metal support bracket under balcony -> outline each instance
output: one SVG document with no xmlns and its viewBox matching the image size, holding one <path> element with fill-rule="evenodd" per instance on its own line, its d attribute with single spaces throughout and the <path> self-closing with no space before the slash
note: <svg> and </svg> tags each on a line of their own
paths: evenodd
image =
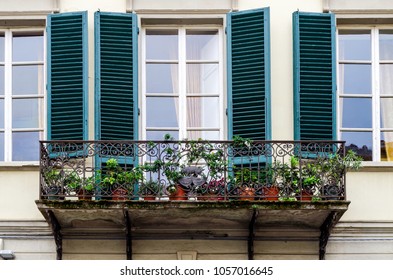
<svg viewBox="0 0 393 280">
<path fill-rule="evenodd" d="M 338 221 L 338 220 L 340 216 L 339 212 L 333 211 L 328 216 L 322 225 L 320 229 L 321 233 L 319 241 L 319 257 L 320 261 L 325 259 L 326 249 L 327 244 L 332 230 L 334 226 Z"/>
<path fill-rule="evenodd" d="M 56 246 L 56 259 L 58 260 L 62 260 L 62 240 L 63 238 L 61 232 L 61 227 L 55 215 L 52 210 L 48 210 L 47 212 L 52 230 Z"/>
<path fill-rule="evenodd" d="M 124 209 L 123 213 L 126 227 L 126 250 L 127 260 L 132 260 L 132 239 L 131 228 L 131 224 L 128 211 Z"/>
<path fill-rule="evenodd" d="M 252 217 L 249 224 L 249 228 L 248 245 L 248 258 L 249 260 L 253 260 L 254 258 L 254 246 L 255 230 L 255 226 L 259 211 L 258 213 L 258 211 L 254 209 Z"/>
</svg>

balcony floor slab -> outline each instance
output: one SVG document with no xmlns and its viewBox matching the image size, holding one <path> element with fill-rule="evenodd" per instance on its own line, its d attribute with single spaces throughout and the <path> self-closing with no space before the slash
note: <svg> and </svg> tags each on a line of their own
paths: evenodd
<svg viewBox="0 0 393 280">
<path fill-rule="evenodd" d="M 189 201 L 76 201 L 67 200 L 61 201 L 38 200 L 36 204 L 46 220 L 50 223 L 49 210 L 53 213 L 60 225 L 63 238 L 124 238 L 127 224 L 124 213 L 127 212 L 128 221 L 130 225 L 133 239 L 237 239 L 247 238 L 249 231 L 249 227 L 254 211 L 258 212 L 254 225 L 257 239 L 289 239 L 293 238 L 317 240 L 321 227 L 332 212 L 336 213 L 338 221 L 348 208 L 349 201 L 291 202 L 251 201 L 205 201 L 201 202 Z"/>
</svg>

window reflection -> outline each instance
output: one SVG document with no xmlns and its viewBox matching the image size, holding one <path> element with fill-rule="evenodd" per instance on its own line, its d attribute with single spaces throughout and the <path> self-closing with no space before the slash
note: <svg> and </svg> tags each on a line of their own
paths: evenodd
<svg viewBox="0 0 393 280">
<path fill-rule="evenodd" d="M 165 140 L 165 135 L 169 135 L 175 139 L 179 139 L 179 134 L 178 130 L 174 130 L 172 131 L 168 130 L 166 131 L 148 130 L 147 133 L 147 137 L 146 135 L 147 140 L 157 141 L 161 141 Z"/>
<path fill-rule="evenodd" d="M 146 102 L 147 102 L 146 107 L 147 113 L 148 111 L 146 122 L 147 127 L 173 127 L 178 128 L 178 98 L 166 97 L 147 97 Z"/>
<path fill-rule="evenodd" d="M 13 161 L 37 161 L 39 158 L 39 132 L 15 132 L 11 134 L 13 139 L 12 144 L 13 148 L 12 151 Z"/>
<path fill-rule="evenodd" d="M 0 132 L 0 161 L 4 161 L 4 145 L 5 147 L 4 142 L 4 133 Z"/>
<path fill-rule="evenodd" d="M 372 128 L 372 98 L 341 98 L 342 108 L 342 128 Z"/>
<path fill-rule="evenodd" d="M 380 59 L 383 60 L 393 60 L 393 30 L 380 30 L 379 35 L 380 33 L 379 39 L 380 37 L 379 43 L 379 47 Z"/>
<path fill-rule="evenodd" d="M 12 128 L 39 128 L 38 109 L 39 111 L 38 105 L 38 99 L 13 99 L 12 116 Z"/>
<path fill-rule="evenodd" d="M 178 60 L 178 30 L 151 30 L 147 29 L 146 32 L 146 59 L 151 60 Z"/>
<path fill-rule="evenodd" d="M 146 64 L 146 93 L 178 93 L 178 64 Z"/>
<path fill-rule="evenodd" d="M 186 52 L 187 52 L 186 56 L 187 60 L 218 60 L 218 30 L 186 30 Z"/>
<path fill-rule="evenodd" d="M 371 60 L 371 30 L 339 30 L 339 60 Z"/>
<path fill-rule="evenodd" d="M 1 99 L 0 97 L 0 129 L 4 129 L 4 113 L 5 115 L 4 108 L 5 110 L 4 105 L 4 99 Z"/>
<path fill-rule="evenodd" d="M 357 153 L 357 154 L 363 158 L 363 160 L 370 161 L 372 160 L 372 132 L 342 132 L 341 135 L 341 139 L 347 142 L 346 143 L 345 145 L 347 149 L 350 149 Z"/>
<path fill-rule="evenodd" d="M 20 61 L 43 61 L 43 35 L 39 33 L 36 34 L 32 33 L 27 34 L 21 33 L 14 33 L 12 43 L 12 51 L 13 61 L 17 62 Z"/>
<path fill-rule="evenodd" d="M 33 94 L 35 95 L 39 94 L 43 94 L 43 86 L 44 82 L 43 71 L 43 65 L 32 65 L 30 66 L 13 66 L 13 74 L 12 87 L 13 95 L 29 95 Z"/>
<path fill-rule="evenodd" d="M 371 77 L 372 79 L 371 70 L 371 65 L 365 64 L 340 64 L 341 80 L 341 85 L 342 93 L 347 94 L 372 94 L 371 83 Z"/>
</svg>

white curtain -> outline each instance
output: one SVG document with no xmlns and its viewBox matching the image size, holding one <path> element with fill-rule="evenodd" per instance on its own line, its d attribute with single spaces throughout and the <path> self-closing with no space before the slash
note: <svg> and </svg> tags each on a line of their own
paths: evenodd
<svg viewBox="0 0 393 280">
<path fill-rule="evenodd" d="M 194 93 L 198 94 L 201 93 L 201 72 L 203 65 L 199 64 L 187 64 L 187 68 L 186 75 L 187 73 L 186 82 L 187 86 L 186 89 L 186 93 Z M 201 119 L 201 98 L 197 97 L 187 97 L 187 123 L 187 127 L 198 128 L 202 126 Z M 200 59 L 201 56 L 200 52 L 201 46 L 193 44 L 187 46 L 188 58 L 195 59 Z M 193 131 L 187 131 L 188 138 L 194 140 L 201 138 L 201 131 L 191 130 Z"/>
<path fill-rule="evenodd" d="M 380 80 L 381 96 L 389 94 L 389 95 L 393 95 L 393 65 L 391 64 L 380 65 Z M 381 98 L 381 118 L 382 122 L 381 124 L 381 128 L 393 128 L 393 98 Z M 385 148 L 386 149 L 387 161 L 393 161 L 393 132 L 384 132 Z"/>
</svg>

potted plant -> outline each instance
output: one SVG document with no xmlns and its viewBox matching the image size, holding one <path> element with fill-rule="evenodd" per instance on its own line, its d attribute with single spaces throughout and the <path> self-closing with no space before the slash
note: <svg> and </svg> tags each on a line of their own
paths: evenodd
<svg viewBox="0 0 393 280">
<path fill-rule="evenodd" d="M 274 201 L 278 200 L 278 199 L 280 192 L 279 184 L 277 182 L 277 171 L 273 165 L 272 164 L 268 164 L 264 167 L 266 168 L 261 168 L 258 175 L 259 177 L 258 182 L 259 180 L 259 187 L 256 193 L 258 199 L 261 199 L 270 201 Z"/>
<path fill-rule="evenodd" d="M 345 177 L 343 176 L 346 170 L 358 170 L 361 166 L 362 158 L 356 154 L 353 150 L 348 150 L 344 156 L 337 154 L 330 156 L 324 165 L 322 170 L 325 183 L 323 187 L 322 194 L 325 199 L 335 200 L 340 199 L 341 195 L 343 192 L 342 186 L 344 185 L 343 178 Z"/>
<path fill-rule="evenodd" d="M 155 200 L 156 197 L 162 195 L 161 190 L 161 186 L 158 181 L 150 180 L 139 185 L 139 193 L 143 198 L 145 200 Z"/>
<path fill-rule="evenodd" d="M 224 177 L 220 179 L 213 179 L 206 183 L 196 189 L 196 193 L 198 194 L 197 199 L 202 201 L 207 200 L 223 200 L 224 198 L 223 193 L 224 195 L 226 185 L 226 181 Z"/>
<path fill-rule="evenodd" d="M 301 186 L 298 186 L 300 191 L 300 199 L 304 201 L 310 201 L 314 198 L 312 197 L 319 195 L 319 187 L 321 183 L 322 182 L 321 177 L 322 168 L 319 162 L 320 161 L 312 161 L 314 162 L 306 163 L 303 167 L 302 165 L 301 176 Z"/>
<path fill-rule="evenodd" d="M 51 169 L 43 173 L 44 186 L 43 189 L 44 193 L 47 195 L 47 199 L 54 200 L 54 199 L 58 199 L 63 200 L 65 196 L 61 196 L 64 192 L 64 178 L 65 180 L 64 171 L 62 170 L 55 169 Z"/>
<path fill-rule="evenodd" d="M 106 193 L 111 194 L 113 200 L 125 200 L 133 196 L 134 184 L 143 179 L 143 171 L 141 167 L 135 167 L 130 170 L 125 170 L 121 167 L 116 159 L 112 158 L 106 162 L 106 171 L 104 175 L 103 174 L 101 180 L 102 190 Z"/>
<path fill-rule="evenodd" d="M 82 181 L 81 179 L 75 171 L 72 171 L 65 175 L 64 184 L 68 194 L 74 195 L 78 193 L 81 188 Z"/>
<path fill-rule="evenodd" d="M 258 172 L 247 167 L 245 167 L 235 171 L 235 182 L 240 199 L 241 200 L 254 200 L 255 196 L 256 189 L 259 187 L 258 176 Z"/>
<path fill-rule="evenodd" d="M 84 183 L 82 179 L 82 186 L 77 193 L 78 195 L 79 200 L 91 200 L 94 194 L 95 187 L 96 181 L 96 176 L 91 176 L 86 178 L 85 177 Z"/>
</svg>

